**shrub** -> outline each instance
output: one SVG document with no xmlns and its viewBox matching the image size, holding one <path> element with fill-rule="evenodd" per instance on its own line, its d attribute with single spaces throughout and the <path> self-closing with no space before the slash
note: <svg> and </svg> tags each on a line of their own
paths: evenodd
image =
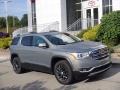
<svg viewBox="0 0 120 90">
<path fill-rule="evenodd" d="M 4 48 L 3 49 L 9 48 L 9 47 L 11 43 L 11 38 L 9 37 L 7 38 L 0 38 L 0 48 Z"/>
<path fill-rule="evenodd" d="M 96 37 L 97 33 L 99 29 L 100 25 L 97 25 L 93 27 L 85 33 L 83 35 L 83 39 L 86 40 L 96 41 L 97 40 Z"/>
<path fill-rule="evenodd" d="M 83 38 L 83 34 L 87 32 L 88 30 L 89 29 L 84 29 L 78 33 L 77 36 L 77 37 L 82 38 Z"/>
<path fill-rule="evenodd" d="M 8 33 L 0 32 L 0 38 L 9 37 L 10 35 Z"/>
<path fill-rule="evenodd" d="M 119 40 L 120 36 L 120 11 L 115 11 L 109 14 L 105 15 L 104 15 L 101 21 L 101 24 L 97 34 L 97 38 L 100 42 L 101 41 L 109 46 L 113 46 L 119 44 L 120 42 L 120 38 Z"/>
</svg>

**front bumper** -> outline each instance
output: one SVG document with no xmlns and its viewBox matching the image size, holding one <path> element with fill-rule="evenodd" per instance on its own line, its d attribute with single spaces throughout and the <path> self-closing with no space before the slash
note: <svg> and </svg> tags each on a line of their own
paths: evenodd
<svg viewBox="0 0 120 90">
<path fill-rule="evenodd" d="M 111 68 L 112 64 L 113 63 L 107 63 L 107 64 L 97 67 L 96 67 L 90 72 L 88 76 L 92 76 L 103 72 Z"/>
<path fill-rule="evenodd" d="M 112 64 L 111 62 L 107 63 L 106 64 L 95 67 L 89 68 L 81 68 L 80 71 L 76 72 L 78 73 L 79 73 L 79 74 L 84 76 L 85 75 L 89 76 L 93 76 L 97 74 L 101 73 L 109 69 L 111 69 L 109 68 L 113 65 Z"/>
</svg>

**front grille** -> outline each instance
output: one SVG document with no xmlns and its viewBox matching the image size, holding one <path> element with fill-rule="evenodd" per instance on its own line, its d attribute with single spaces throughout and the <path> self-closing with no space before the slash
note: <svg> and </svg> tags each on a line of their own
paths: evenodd
<svg viewBox="0 0 120 90">
<path fill-rule="evenodd" d="M 91 52 L 90 56 L 94 59 L 97 60 L 101 60 L 108 57 L 109 56 L 109 52 L 108 48 L 103 48 L 101 49 L 95 50 Z"/>
</svg>

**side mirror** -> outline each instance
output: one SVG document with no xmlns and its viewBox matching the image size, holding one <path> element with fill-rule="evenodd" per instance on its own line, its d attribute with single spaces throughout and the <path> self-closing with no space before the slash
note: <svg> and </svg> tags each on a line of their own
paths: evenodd
<svg viewBox="0 0 120 90">
<path fill-rule="evenodd" d="M 38 47 L 43 48 L 47 48 L 47 44 L 45 43 L 40 43 L 39 42 Z"/>
</svg>

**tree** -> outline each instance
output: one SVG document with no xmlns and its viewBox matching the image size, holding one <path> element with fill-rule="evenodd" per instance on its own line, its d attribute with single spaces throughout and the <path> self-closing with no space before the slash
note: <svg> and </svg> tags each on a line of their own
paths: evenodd
<svg viewBox="0 0 120 90">
<path fill-rule="evenodd" d="M 6 27 L 6 19 L 4 17 L 0 17 L 0 28 L 2 28 Z"/>
<path fill-rule="evenodd" d="M 19 21 L 18 17 L 14 16 L 8 16 L 8 19 L 9 27 L 20 27 L 20 19 Z"/>
<path fill-rule="evenodd" d="M 20 27 L 20 21 L 16 15 L 14 18 L 14 22 L 16 23 L 14 23 L 15 27 Z"/>
<path fill-rule="evenodd" d="M 13 17 L 11 16 L 6 17 L 8 18 L 8 25 L 9 27 L 13 27 Z"/>
<path fill-rule="evenodd" d="M 25 14 L 22 16 L 21 23 L 22 28 L 23 27 L 28 26 L 28 16 L 29 15 Z"/>
</svg>

